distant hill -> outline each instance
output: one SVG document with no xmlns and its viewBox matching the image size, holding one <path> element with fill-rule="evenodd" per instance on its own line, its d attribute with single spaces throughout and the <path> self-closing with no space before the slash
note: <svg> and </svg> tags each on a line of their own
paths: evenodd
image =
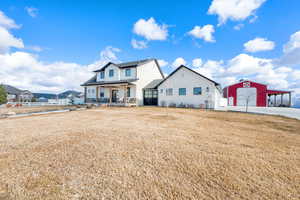
<svg viewBox="0 0 300 200">
<path fill-rule="evenodd" d="M 54 99 L 58 96 L 56 94 L 46 93 L 33 93 L 34 97 L 34 98 L 38 99 L 39 98 Z"/>
<path fill-rule="evenodd" d="M 52 99 L 56 99 L 58 97 L 59 99 L 63 99 L 68 97 L 71 94 L 75 96 L 77 96 L 81 93 L 80 92 L 72 90 L 68 90 L 68 91 L 63 92 L 59 94 L 45 93 L 33 93 L 33 94 L 36 99 L 41 98 Z"/>
<path fill-rule="evenodd" d="M 69 91 L 66 91 L 62 93 L 58 94 L 58 97 L 61 99 L 67 98 L 71 93 L 73 96 L 77 96 L 81 93 L 80 92 L 72 90 L 67 90 Z"/>
</svg>

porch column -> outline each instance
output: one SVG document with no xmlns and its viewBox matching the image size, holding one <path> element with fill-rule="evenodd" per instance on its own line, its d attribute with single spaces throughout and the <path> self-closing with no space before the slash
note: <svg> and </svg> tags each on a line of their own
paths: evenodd
<svg viewBox="0 0 300 200">
<path fill-rule="evenodd" d="M 99 102 L 99 90 L 98 92 L 99 88 L 98 85 L 97 87 L 96 85 L 96 102 Z"/>
<path fill-rule="evenodd" d="M 126 101 L 127 96 L 127 86 L 125 84 L 123 88 L 124 88 L 124 103 L 126 106 L 127 100 Z"/>
<path fill-rule="evenodd" d="M 275 102 L 274 104 L 275 108 L 277 103 L 276 100 L 277 95 L 275 93 Z"/>
<path fill-rule="evenodd" d="M 281 105 L 283 105 L 283 94 L 281 94 Z"/>
<path fill-rule="evenodd" d="M 84 87 L 84 103 L 87 103 L 87 87 Z"/>
<path fill-rule="evenodd" d="M 111 105 L 112 101 L 112 90 L 113 89 L 109 88 L 109 102 Z"/>
</svg>

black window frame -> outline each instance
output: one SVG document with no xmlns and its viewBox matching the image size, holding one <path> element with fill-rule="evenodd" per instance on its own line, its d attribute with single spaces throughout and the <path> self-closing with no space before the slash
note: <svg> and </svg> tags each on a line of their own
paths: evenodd
<svg viewBox="0 0 300 200">
<path fill-rule="evenodd" d="M 127 97 L 131 97 L 131 88 L 129 87 L 127 87 L 127 92 L 126 90 Z"/>
<path fill-rule="evenodd" d="M 185 88 L 179 88 L 178 91 L 178 95 L 181 96 L 186 96 L 187 92 L 187 89 Z M 179 91 L 184 90 L 184 94 L 179 93 L 181 92 Z"/>
<path fill-rule="evenodd" d="M 113 69 L 109 69 L 109 77 L 113 77 L 114 75 L 114 70 Z"/>
<path fill-rule="evenodd" d="M 173 88 L 167 88 L 166 91 L 166 96 L 173 96 Z M 169 92 L 169 93 L 168 94 L 168 92 Z"/>
<path fill-rule="evenodd" d="M 105 78 L 105 74 L 104 71 L 101 71 L 100 74 L 100 79 L 104 79 Z"/>
<path fill-rule="evenodd" d="M 194 87 L 193 90 L 193 95 L 202 95 L 202 87 Z M 196 90 L 199 89 L 200 89 L 200 94 L 199 91 L 197 93 Z"/>
<path fill-rule="evenodd" d="M 131 68 L 127 68 L 126 70 L 125 68 L 125 77 L 130 77 L 131 75 L 131 70 L 132 72 Z M 129 72 L 129 74 L 126 73 Z"/>
</svg>

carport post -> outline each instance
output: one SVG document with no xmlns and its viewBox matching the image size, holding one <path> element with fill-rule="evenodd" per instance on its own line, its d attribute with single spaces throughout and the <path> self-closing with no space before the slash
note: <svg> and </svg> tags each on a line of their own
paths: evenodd
<svg viewBox="0 0 300 200">
<path fill-rule="evenodd" d="M 291 107 L 291 92 L 289 92 L 289 107 Z"/>
<path fill-rule="evenodd" d="M 275 108 L 277 103 L 276 100 L 277 94 L 275 94 L 275 99 L 274 104 Z"/>
<path fill-rule="evenodd" d="M 283 105 L 283 94 L 281 94 L 281 105 Z"/>
</svg>

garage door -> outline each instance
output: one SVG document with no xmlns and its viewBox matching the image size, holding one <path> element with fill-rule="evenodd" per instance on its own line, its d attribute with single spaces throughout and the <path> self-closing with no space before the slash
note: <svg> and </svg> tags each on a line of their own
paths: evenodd
<svg viewBox="0 0 300 200">
<path fill-rule="evenodd" d="M 246 106 L 248 99 L 248 106 L 256 106 L 257 98 L 257 89 L 255 88 L 238 88 L 237 91 L 237 106 Z"/>
<path fill-rule="evenodd" d="M 158 91 L 155 89 L 145 89 L 144 92 L 144 105 L 157 105 L 158 103 Z"/>
</svg>

